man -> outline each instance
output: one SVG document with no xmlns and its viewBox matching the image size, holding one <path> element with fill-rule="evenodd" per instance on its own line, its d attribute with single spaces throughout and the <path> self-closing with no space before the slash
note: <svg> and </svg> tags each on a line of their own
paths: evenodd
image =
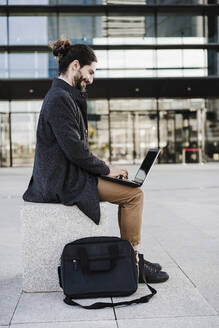
<svg viewBox="0 0 219 328">
<path fill-rule="evenodd" d="M 59 70 L 59 77 L 54 80 L 44 100 L 40 114 L 37 131 L 37 140 L 33 172 L 27 191 L 23 195 L 23 200 L 34 202 L 62 203 L 66 205 L 76 205 L 90 218 L 99 225 L 100 215 L 99 201 L 107 201 L 119 205 L 118 220 L 121 237 L 129 240 L 138 255 L 137 251 L 141 236 L 141 227 L 144 195 L 140 188 L 132 188 L 103 180 L 100 176 L 105 175 L 115 177 L 120 175 L 127 179 L 128 175 L 127 170 L 116 166 L 108 165 L 90 152 L 88 146 L 87 119 L 86 86 L 92 84 L 96 66 L 97 59 L 92 49 L 86 45 L 80 44 L 71 45 L 69 40 L 59 40 L 52 44 L 53 55 L 58 58 Z M 168 280 L 168 273 L 161 271 L 160 265 L 145 261 L 144 268 L 148 282 L 161 282 Z M 142 282 L 142 276 L 138 280 Z"/>
</svg>

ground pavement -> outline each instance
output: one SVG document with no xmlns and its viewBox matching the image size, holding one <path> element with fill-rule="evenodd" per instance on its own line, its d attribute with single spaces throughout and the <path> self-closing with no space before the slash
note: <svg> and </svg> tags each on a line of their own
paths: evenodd
<svg viewBox="0 0 219 328">
<path fill-rule="evenodd" d="M 158 292 L 148 304 L 134 305 L 127 307 L 97 310 L 86 310 L 79 308 L 72 308 L 62 302 L 63 296 L 62 292 L 52 293 L 37 293 L 29 294 L 21 292 L 22 281 L 21 242 L 19 210 L 23 203 L 21 196 L 27 185 L 32 170 L 28 168 L 0 168 L 0 327 L 29 328 L 119 328 L 133 327 L 138 328 L 149 327 L 164 328 L 211 328 L 219 327 L 219 178 L 219 164 L 190 165 L 155 165 L 143 187 L 145 198 L 141 250 L 147 259 L 161 263 L 170 276 L 169 282 L 154 285 Z M 117 209 L 115 205 L 109 205 L 111 209 L 112 223 L 112 235 L 119 235 L 116 216 Z M 127 299 L 142 295 L 148 290 L 141 284 L 138 291 Z M 128 166 L 131 177 L 137 168 L 133 166 Z M 82 300 L 83 305 L 92 300 Z M 107 300 L 114 302 L 119 300 L 114 298 Z"/>
</svg>

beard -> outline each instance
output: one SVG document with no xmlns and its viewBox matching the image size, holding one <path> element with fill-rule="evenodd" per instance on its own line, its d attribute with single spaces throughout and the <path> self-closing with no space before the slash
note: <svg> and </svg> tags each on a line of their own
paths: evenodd
<svg viewBox="0 0 219 328">
<path fill-rule="evenodd" d="M 80 72 L 80 76 L 76 77 L 75 78 L 75 87 L 77 88 L 82 92 L 86 92 L 86 88 L 87 84 L 86 81 L 83 77 L 80 71 L 78 72 Z M 82 83 L 85 82 L 86 84 Z"/>
</svg>

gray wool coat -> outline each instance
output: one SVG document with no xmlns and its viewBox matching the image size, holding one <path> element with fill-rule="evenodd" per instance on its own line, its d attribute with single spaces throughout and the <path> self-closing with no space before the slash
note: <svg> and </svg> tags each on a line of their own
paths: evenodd
<svg viewBox="0 0 219 328">
<path fill-rule="evenodd" d="M 71 206 L 75 204 L 90 218 L 97 224 L 99 224 L 100 218 L 100 212 L 99 199 L 97 187 L 98 175 L 108 174 L 110 170 L 104 161 L 100 160 L 89 151 L 88 144 L 87 121 L 87 107 L 86 96 L 77 89 L 59 78 L 53 80 L 52 86 L 46 95 L 40 113 L 37 130 L 37 139 L 33 171 L 28 187 L 23 196 L 24 201 L 48 203 L 60 203 Z"/>
</svg>

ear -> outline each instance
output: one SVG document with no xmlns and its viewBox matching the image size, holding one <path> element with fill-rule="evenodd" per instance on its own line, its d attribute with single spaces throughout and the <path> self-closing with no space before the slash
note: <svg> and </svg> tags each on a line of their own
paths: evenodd
<svg viewBox="0 0 219 328">
<path fill-rule="evenodd" d="M 76 70 L 80 69 L 80 64 L 78 60 L 74 60 L 71 64 L 71 68 L 74 70 Z"/>
</svg>

